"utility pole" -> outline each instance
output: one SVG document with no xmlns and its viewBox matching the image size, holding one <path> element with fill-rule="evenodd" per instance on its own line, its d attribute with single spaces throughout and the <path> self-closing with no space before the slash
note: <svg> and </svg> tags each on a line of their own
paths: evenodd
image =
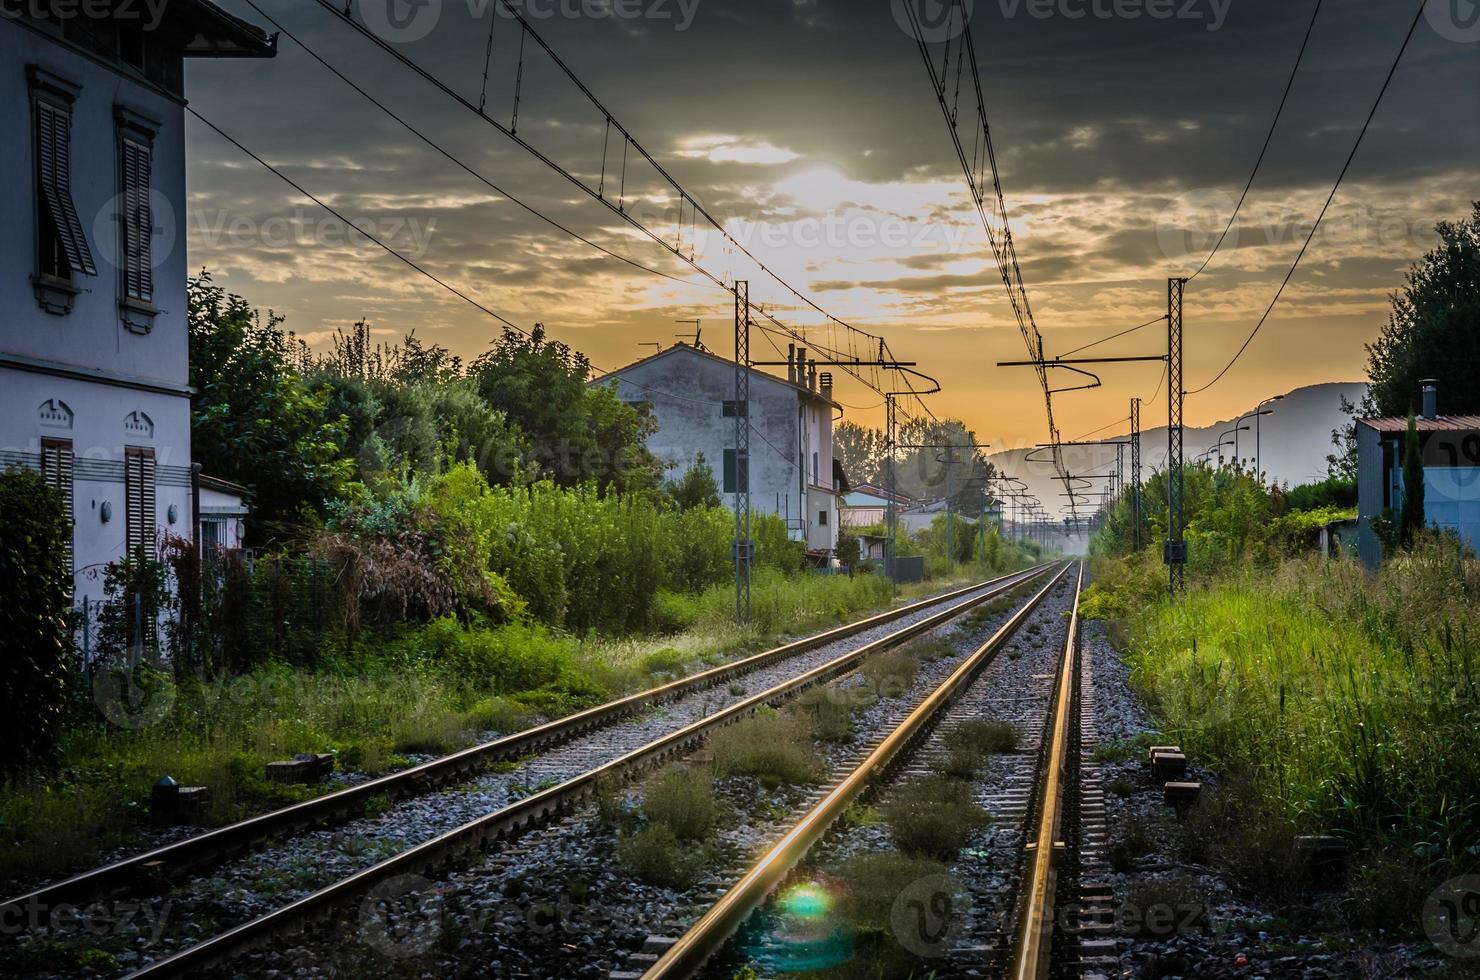
<svg viewBox="0 0 1480 980">
<path fill-rule="evenodd" d="M 736 281 L 735 288 L 735 447 L 733 470 L 735 493 L 735 544 L 736 622 L 741 626 L 748 626 L 751 620 L 751 500 L 749 474 L 750 438 L 749 412 L 750 376 L 749 350 L 750 312 L 748 281 Z"/>
<path fill-rule="evenodd" d="M 1141 496 L 1141 398 L 1132 398 L 1131 403 L 1131 467 L 1132 489 L 1133 545 L 1136 552 L 1141 550 L 1141 525 L 1142 521 Z"/>
<path fill-rule="evenodd" d="M 1184 399 L 1183 358 L 1183 302 L 1187 278 L 1168 279 L 1168 537 L 1165 548 L 1165 560 L 1169 568 L 1169 592 L 1173 599 L 1185 590 L 1185 567 L 1187 560 L 1187 544 L 1184 537 L 1185 519 L 1184 509 L 1183 406 Z"/>
<path fill-rule="evenodd" d="M 886 458 L 887 472 L 886 489 L 887 495 L 886 518 L 885 571 L 890 581 L 892 591 L 897 594 L 896 561 L 897 517 L 896 496 L 897 492 L 896 465 L 897 420 L 895 394 L 891 392 L 885 394 L 886 414 Z"/>
</svg>

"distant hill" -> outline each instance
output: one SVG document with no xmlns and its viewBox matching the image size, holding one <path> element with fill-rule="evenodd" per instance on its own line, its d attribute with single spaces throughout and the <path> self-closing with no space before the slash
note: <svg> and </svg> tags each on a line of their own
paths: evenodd
<svg viewBox="0 0 1480 980">
<path fill-rule="evenodd" d="M 1340 410 L 1341 398 L 1357 403 L 1366 395 L 1366 382 L 1332 382 L 1299 388 L 1287 394 L 1283 400 L 1268 407 L 1276 413 L 1261 419 L 1262 468 L 1272 481 L 1294 485 L 1324 479 L 1327 469 L 1326 456 L 1332 452 L 1331 432 L 1349 420 Z M 1014 450 L 991 455 L 990 460 L 1003 472 L 1024 479 L 1050 512 L 1057 513 L 1063 485 L 1053 480 L 1054 471 L 1048 463 L 1024 463 L 1028 450 Z M 1071 472 L 1108 473 L 1115 467 L 1114 447 L 1088 447 L 1064 449 L 1066 464 Z M 1166 466 L 1167 434 L 1165 424 L 1144 429 L 1142 439 L 1143 477 Z M 1200 428 L 1184 428 L 1185 455 L 1189 463 L 1217 442 L 1218 435 L 1233 427 L 1233 419 Z M 1239 433 L 1239 455 L 1252 467 L 1255 443 L 1252 418 L 1244 421 L 1252 431 Z M 1143 408 L 1143 425 L 1166 414 L 1164 404 Z M 1128 436 L 1128 427 L 1094 437 L 1109 440 Z M 1233 449 L 1229 446 L 1224 453 L 1232 461 Z M 1095 496 L 1104 484 L 1096 480 Z M 1125 450 L 1128 469 L 1130 450 Z"/>
</svg>

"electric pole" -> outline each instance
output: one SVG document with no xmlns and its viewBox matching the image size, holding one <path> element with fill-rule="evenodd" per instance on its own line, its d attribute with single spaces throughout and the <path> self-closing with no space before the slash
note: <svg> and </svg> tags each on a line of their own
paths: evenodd
<svg viewBox="0 0 1480 980">
<path fill-rule="evenodd" d="M 1169 568 L 1169 590 L 1173 599 L 1185 590 L 1185 567 L 1187 560 L 1187 544 L 1184 537 L 1185 519 L 1184 509 L 1183 406 L 1184 399 L 1183 378 L 1183 302 L 1187 278 L 1168 279 L 1168 537 L 1165 548 L 1165 560 Z"/>
<path fill-rule="evenodd" d="M 749 414 L 750 372 L 749 353 L 750 311 L 748 281 L 736 281 L 735 288 L 735 442 L 733 473 L 735 493 L 735 544 L 736 622 L 741 626 L 748 626 L 751 620 L 751 498 L 749 480 L 750 435 Z"/>
</svg>

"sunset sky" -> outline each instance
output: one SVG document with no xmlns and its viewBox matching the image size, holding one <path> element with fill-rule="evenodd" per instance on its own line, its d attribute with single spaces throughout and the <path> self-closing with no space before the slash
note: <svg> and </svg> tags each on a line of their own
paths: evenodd
<svg viewBox="0 0 1480 980">
<path fill-rule="evenodd" d="M 1044 439 L 1043 401 L 1030 372 L 994 366 L 1025 351 L 915 43 L 886 0 L 525 0 L 535 28 L 619 119 L 745 246 L 833 315 L 888 338 L 893 351 L 943 382 L 933 411 L 960 417 L 1000 448 Z M 976 0 L 972 22 L 998 162 L 1023 272 L 1048 354 L 1063 352 L 1165 312 L 1166 277 L 1193 272 L 1227 219 L 1263 141 L 1314 6 L 1307 0 L 1179 0 L 1172 4 L 1100 0 Z M 530 215 L 415 138 L 284 37 L 275 61 L 192 64 L 188 87 L 193 108 L 352 219 L 363 221 L 438 276 L 523 327 L 537 322 L 608 369 L 644 355 L 643 342 L 674 343 L 679 319 L 703 319 L 706 343 L 731 354 L 732 300 L 310 0 L 255 0 L 290 32 L 493 183 L 590 240 L 690 283 L 655 277 L 602 254 Z M 1461 218 L 1480 191 L 1480 99 L 1480 28 L 1438 0 L 1430 4 L 1331 212 L 1270 322 L 1226 380 L 1188 403 L 1188 424 L 1232 416 L 1271 394 L 1312 382 L 1362 378 L 1365 352 L 1408 265 L 1430 244 L 1435 221 Z M 390 341 L 412 330 L 471 359 L 499 332 L 498 324 L 346 229 L 199 122 L 190 120 L 188 228 L 192 262 L 319 345 L 333 330 L 365 317 Z M 1413 2 L 1325 2 L 1284 116 L 1234 235 L 1187 296 L 1187 387 L 1195 389 L 1223 367 L 1274 293 L 1343 163 L 1414 14 Z M 402 51 L 475 103 L 481 99 L 491 11 L 487 0 L 455 0 L 408 8 L 405 0 L 363 0 L 355 6 Z M 568 169 L 595 179 L 602 162 L 604 122 L 528 41 L 518 133 Z M 1103 389 L 1059 396 L 1055 408 L 1066 439 L 1126 415 L 1128 398 L 1158 389 L 1160 364 L 1107 367 Z M 700 263 L 724 279 L 750 277 L 753 295 L 790 326 L 815 329 L 821 318 L 702 229 L 695 246 Z M 501 16 L 494 25 L 486 111 L 510 123 L 519 26 Z M 629 161 L 628 203 L 673 232 L 675 205 L 657 199 L 649 173 Z M 1094 350 L 1097 355 L 1162 353 L 1165 330 L 1157 325 Z M 857 421 L 878 422 L 878 395 L 840 380 L 839 395 Z M 273 30 L 244 0 L 222 0 L 232 12 Z M 1164 387 L 1145 424 L 1164 423 Z"/>
</svg>

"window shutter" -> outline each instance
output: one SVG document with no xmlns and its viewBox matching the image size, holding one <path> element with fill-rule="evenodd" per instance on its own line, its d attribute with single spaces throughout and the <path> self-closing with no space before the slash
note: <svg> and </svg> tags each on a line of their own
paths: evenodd
<svg viewBox="0 0 1480 980">
<path fill-rule="evenodd" d="M 152 553 L 155 533 L 156 463 L 152 450 L 135 448 L 127 448 L 125 458 L 126 526 L 126 547 L 131 556 L 141 549 L 147 554 Z"/>
<path fill-rule="evenodd" d="M 152 299 L 152 216 L 149 191 L 151 178 L 152 154 L 148 146 L 135 140 L 125 138 L 122 142 L 122 197 L 123 205 L 122 226 L 125 294 L 129 297 L 147 302 Z"/>
<path fill-rule="evenodd" d="M 70 113 L 47 102 L 37 101 L 37 146 L 38 178 L 41 200 L 55 226 L 58 239 L 72 272 L 95 276 L 97 271 L 72 199 L 70 187 Z"/>
<path fill-rule="evenodd" d="M 75 520 L 74 503 L 74 455 L 71 443 L 63 440 L 43 440 L 41 450 L 42 475 L 47 483 L 59 491 L 68 524 L 69 530 L 64 549 L 65 568 L 69 574 L 73 571 L 73 544 Z"/>
</svg>

